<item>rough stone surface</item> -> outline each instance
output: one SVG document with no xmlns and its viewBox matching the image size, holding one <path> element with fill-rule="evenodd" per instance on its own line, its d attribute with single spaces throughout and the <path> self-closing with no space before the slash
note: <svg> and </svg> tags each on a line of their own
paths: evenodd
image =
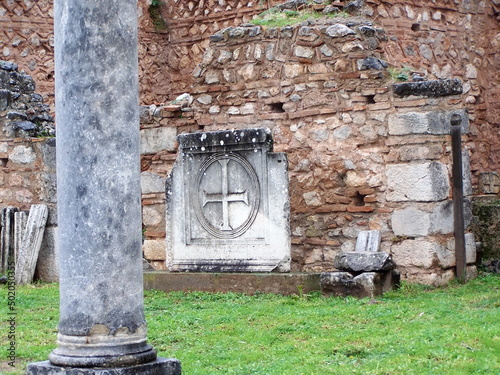
<svg viewBox="0 0 500 375">
<path fill-rule="evenodd" d="M 342 271 L 355 272 L 389 271 L 394 269 L 396 266 L 393 261 L 391 255 L 385 252 L 341 252 L 336 255 L 334 261 L 334 267 Z"/>
<path fill-rule="evenodd" d="M 455 266 L 454 239 L 450 239 L 445 247 L 435 242 L 420 240 L 407 240 L 399 244 L 392 246 L 391 250 L 394 260 L 399 267 L 419 267 L 429 269 L 436 265 L 443 269 L 447 269 Z M 467 232 L 466 237 L 466 263 L 469 264 L 476 262 L 476 247 L 473 234 Z"/>
<path fill-rule="evenodd" d="M 481 242 L 480 255 L 483 260 L 496 259 L 500 259 L 500 200 L 489 197 L 477 197 L 473 199 L 472 210 L 475 217 L 472 223 L 471 228 L 475 235 L 477 240 Z"/>
<path fill-rule="evenodd" d="M 116 368 L 74 368 L 56 366 L 47 361 L 28 364 L 27 375 L 181 375 L 181 364 L 177 359 L 167 358 L 157 358 L 155 361 L 140 365 Z"/>
<path fill-rule="evenodd" d="M 20 164 L 29 164 L 33 163 L 36 159 L 36 155 L 34 151 L 31 147 L 22 146 L 18 146 L 14 148 L 14 149 L 9 155 L 9 160 L 10 160 L 15 163 Z"/>
<path fill-rule="evenodd" d="M 354 277 L 351 273 L 345 272 L 327 272 L 321 273 L 320 280 L 322 293 L 326 295 L 339 296 L 352 296 L 360 298 L 369 297 L 374 297 L 382 294 L 399 286 L 400 276 L 398 272 L 394 270 L 385 272 L 366 272 Z"/>
<path fill-rule="evenodd" d="M 167 127 L 163 128 L 141 129 L 141 141 L 140 146 L 141 154 L 150 154 L 155 153 L 166 150 L 173 151 L 175 150 L 175 144 L 176 130 L 173 128 Z"/>
<path fill-rule="evenodd" d="M 142 248 L 145 258 L 149 260 L 166 260 L 166 254 L 165 245 L 164 241 L 160 240 L 145 240 Z"/>
<path fill-rule="evenodd" d="M 392 114 L 389 116 L 388 123 L 388 128 L 389 134 L 394 135 L 425 134 L 450 134 L 451 128 L 451 116 L 455 113 L 460 114 L 462 120 L 461 125 L 462 134 L 467 134 L 469 127 L 468 114 L 463 110 L 458 111 L 453 111 L 439 112 L 435 111 L 431 112 L 411 112 Z"/>
<path fill-rule="evenodd" d="M 342 37 L 344 36 L 356 34 L 356 32 L 347 26 L 342 24 L 336 24 L 327 28 L 325 32 L 329 36 L 333 38 Z"/>
<path fill-rule="evenodd" d="M 430 222 L 430 213 L 419 210 L 414 207 L 409 207 L 404 209 L 394 211 L 391 217 L 392 230 L 396 236 L 425 236 L 429 234 Z"/>
<path fill-rule="evenodd" d="M 478 189 L 480 194 L 500 194 L 500 176 L 495 172 L 485 172 L 480 174 L 479 179 Z"/>
<path fill-rule="evenodd" d="M 441 80 L 417 82 L 408 82 L 396 84 L 393 85 L 393 90 L 396 95 L 401 96 L 407 96 L 412 95 L 416 96 L 439 97 L 462 94 L 463 89 L 461 80 L 456 79 L 450 80 Z"/>
<path fill-rule="evenodd" d="M 141 172 L 141 188 L 142 194 L 159 193 L 163 193 L 165 189 L 165 178 L 157 174 L 149 172 Z"/>
<path fill-rule="evenodd" d="M 335 19 L 357 33 L 334 39 L 324 32 L 334 21 L 308 20 L 301 25 L 279 29 L 264 28 L 240 24 L 263 10 L 264 2 L 253 2 L 252 8 L 241 2 L 214 1 L 197 3 L 166 0 L 162 10 L 169 23 L 169 32 L 175 43 L 164 46 L 164 33 L 155 31 L 146 8 L 150 2 L 140 2 L 143 41 L 140 45 L 141 81 L 141 99 L 145 104 L 161 103 L 174 98 L 178 93 L 189 92 L 195 97 L 191 107 L 177 112 L 157 108 L 141 128 L 170 127 L 179 133 L 259 126 L 272 128 L 277 151 L 286 152 L 290 161 L 290 197 L 294 255 L 291 266 L 296 270 L 330 270 L 333 252 L 342 246 L 353 248 L 355 238 L 344 235 L 352 227 L 358 230 L 381 229 L 383 236 L 382 248 L 390 247 L 390 217 L 394 209 L 402 209 L 413 204 L 411 200 L 401 204 L 386 201 L 387 188 L 384 170 L 386 164 L 411 164 L 424 160 L 441 162 L 449 169 L 449 144 L 444 136 L 424 132 L 396 135 L 388 134 L 389 115 L 411 112 L 446 112 L 468 108 L 472 131 L 464 137 L 471 154 L 472 182 L 476 184 L 478 172 L 498 170 L 497 144 L 500 136 L 494 124 L 499 117 L 495 89 L 499 85 L 490 52 L 498 49 L 500 39 L 491 24 L 491 10 L 469 1 L 465 7 L 444 4 L 442 0 L 408 8 L 388 1 L 366 3 L 361 10 L 364 17 L 371 10 L 376 18 Z M 33 16 L 50 18 L 50 7 L 39 1 L 33 8 L 26 2 L 16 2 L 16 6 L 2 10 L 14 29 L 0 43 L 7 46 L 21 69 L 28 69 L 45 97 L 52 90 L 49 27 L 44 36 L 21 20 Z M 461 77 L 465 96 L 430 97 L 414 95 L 399 97 L 393 93 L 387 72 L 370 69 L 359 71 L 356 63 L 368 57 L 384 60 L 397 70 L 403 60 L 411 62 L 412 72 L 403 71 L 412 79 L 431 79 L 443 77 Z M 37 186 L 27 190 L 18 171 L 0 174 L 0 200 L 7 204 L 17 200 L 38 202 Z M 171 169 L 176 151 L 162 151 L 143 155 L 141 169 L 165 177 Z M 163 204 L 160 192 L 143 195 L 143 205 L 156 208 Z M 29 49 L 29 56 L 19 57 L 35 31 L 42 50 Z M 294 51 L 297 45 L 313 49 L 316 54 L 310 59 L 296 58 Z M 166 231 L 146 227 L 145 239 L 163 239 Z M 238 30 L 225 30 L 216 43 L 209 43 L 208 36 L 221 28 L 239 26 Z M 343 53 L 345 44 L 356 40 L 365 50 Z M 210 72 L 218 74 L 220 82 L 206 86 L 205 75 Z M 0 155 L 0 166 L 20 169 L 23 165 L 15 165 Z M 435 209 L 420 202 L 415 208 L 432 214 Z M 210 94 L 213 103 L 204 105 L 197 99 Z M 266 52 L 273 46 L 274 61 L 266 60 Z M 17 37 L 22 41 L 16 49 L 9 39 Z M 244 114 L 247 103 L 255 105 L 252 113 Z M 477 78 L 466 78 L 473 70 L 468 65 L 476 67 Z M 315 192 L 313 201 L 304 199 L 304 193 Z M 222 59 L 230 61 L 222 65 L 219 61 L 220 51 L 227 51 Z M 327 140 L 320 137 L 324 128 L 331 134 Z M 200 62 L 195 78 L 191 74 L 194 66 Z M 226 114 L 230 107 L 235 107 L 235 115 Z M 9 93 L 3 102 L 11 101 L 15 98 Z M 292 71 L 283 69 L 283 65 L 294 65 Z M 33 30 L 28 35 L 20 32 L 26 28 Z M 444 242 L 451 234 L 440 233 Z M 13 149 L 13 143 L 9 142 L 7 153 Z M 435 269 L 424 272 L 440 274 Z M 248 73 L 243 80 L 240 71 Z"/>
<path fill-rule="evenodd" d="M 250 129 L 184 134 L 179 136 L 180 152 L 175 166 L 167 181 L 167 266 L 172 271 L 201 271 L 222 272 L 290 270 L 290 245 L 287 163 L 286 154 L 272 152 L 272 138 L 269 129 Z"/>
<path fill-rule="evenodd" d="M 451 234 L 454 232 L 453 201 L 446 201 L 435 205 L 430 216 L 430 225 L 429 229 L 432 234 Z M 470 214 L 467 214 L 467 207 L 464 207 L 465 214 L 464 216 L 465 226 L 464 230 L 468 225 L 469 220 L 470 222 Z"/>
<path fill-rule="evenodd" d="M 440 201 L 447 198 L 450 188 L 448 172 L 445 166 L 438 162 L 426 162 L 428 163 L 410 164 L 387 165 L 386 169 L 387 183 L 388 188 L 387 199 L 389 201 Z"/>
</svg>

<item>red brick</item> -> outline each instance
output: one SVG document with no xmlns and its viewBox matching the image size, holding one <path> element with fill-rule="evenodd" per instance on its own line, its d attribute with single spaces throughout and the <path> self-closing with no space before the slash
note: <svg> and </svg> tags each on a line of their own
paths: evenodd
<svg viewBox="0 0 500 375">
<path fill-rule="evenodd" d="M 419 99 L 415 100 L 394 100 L 393 104 L 395 108 L 396 107 L 420 107 L 428 104 L 428 99 Z"/>
<path fill-rule="evenodd" d="M 320 113 L 319 109 L 307 109 L 309 110 L 305 110 L 293 113 L 289 113 L 289 119 L 293 119 L 303 117 L 314 116 L 320 114 Z"/>
<path fill-rule="evenodd" d="M 158 232 L 150 231 L 146 230 L 144 234 L 146 237 L 161 238 L 165 238 L 166 236 L 166 232 Z"/>
<path fill-rule="evenodd" d="M 392 106 L 390 102 L 379 102 L 381 103 L 369 104 L 367 105 L 367 109 L 372 111 L 379 110 L 390 109 Z"/>
<path fill-rule="evenodd" d="M 330 205 L 325 205 L 319 206 L 316 210 L 317 213 L 321 213 L 338 212 L 344 212 L 347 210 L 347 206 L 338 204 L 328 204 Z"/>
<path fill-rule="evenodd" d="M 329 246 L 341 246 L 341 243 L 338 241 L 332 240 L 328 240 L 327 242 L 326 240 L 326 245 Z"/>
<path fill-rule="evenodd" d="M 376 191 L 372 188 L 361 188 L 363 189 L 359 189 L 359 194 L 366 195 L 372 194 Z"/>
<path fill-rule="evenodd" d="M 312 245 L 326 245 L 327 241 L 325 240 L 320 239 L 316 238 L 308 238 L 304 240 L 304 243 Z"/>
<path fill-rule="evenodd" d="M 374 207 L 368 206 L 348 206 L 347 209 L 347 211 L 352 213 L 363 212 L 367 213 L 372 212 L 374 211 Z"/>
</svg>

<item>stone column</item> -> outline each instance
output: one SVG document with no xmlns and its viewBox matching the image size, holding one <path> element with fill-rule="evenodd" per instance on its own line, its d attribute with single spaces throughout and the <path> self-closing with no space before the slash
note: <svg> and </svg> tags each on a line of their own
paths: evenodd
<svg viewBox="0 0 500 375">
<path fill-rule="evenodd" d="M 29 365 L 27 374 L 73 374 L 78 367 L 78 374 L 180 374 L 180 363 L 174 359 L 157 358 L 156 353 L 147 342 L 143 302 L 143 285 L 141 251 L 141 223 L 137 27 L 137 0 L 57 0 L 55 4 L 55 53 L 56 75 L 57 155 L 60 292 L 60 314 L 58 346 L 49 356 L 49 361 Z"/>
</svg>

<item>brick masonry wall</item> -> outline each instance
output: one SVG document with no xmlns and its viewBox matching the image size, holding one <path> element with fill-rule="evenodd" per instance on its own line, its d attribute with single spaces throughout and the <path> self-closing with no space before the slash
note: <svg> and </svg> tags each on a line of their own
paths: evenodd
<svg viewBox="0 0 500 375">
<path fill-rule="evenodd" d="M 273 133 L 276 151 L 287 152 L 289 160 L 291 205 L 292 269 L 296 271 L 331 271 L 333 258 L 339 250 L 348 251 L 354 249 L 355 239 L 360 230 L 376 229 L 382 232 L 382 249 L 392 253 L 406 278 L 437 284 L 453 278 L 451 239 L 452 227 L 449 177 L 450 155 L 449 120 L 453 111 L 462 113 L 465 130 L 469 125 L 460 94 L 432 99 L 424 96 L 397 97 L 392 90 L 393 81 L 381 65 L 392 57 L 385 54 L 388 33 L 380 26 L 371 26 L 368 19 L 358 18 L 339 24 L 335 21 L 325 24 L 274 29 L 248 26 L 228 29 L 212 37 L 213 41 L 195 72 L 196 82 L 191 100 L 169 106 L 144 108 L 142 127 L 144 150 L 143 179 L 151 181 L 153 176 L 163 179 L 172 167 L 176 148 L 174 136 L 184 131 L 213 130 L 252 127 L 269 127 Z M 145 255 L 161 263 L 165 255 L 159 250 L 164 237 L 146 225 Z M 143 200 L 155 211 L 147 214 L 162 219 L 165 207 L 160 195 L 148 195 Z M 365 69 L 368 63 L 379 63 L 378 69 Z M 164 145 L 154 144 L 148 139 L 162 139 Z M 469 195 L 471 184 L 466 180 Z M 165 224 L 156 220 L 160 228 Z"/>
<path fill-rule="evenodd" d="M 466 104 L 471 116 L 471 164 L 474 186 L 479 172 L 500 170 L 500 85 L 498 72 L 500 43 L 500 29 L 498 21 L 499 7 L 498 1 L 442 0 L 431 2 L 423 2 L 416 0 L 367 0 L 361 12 L 385 29 L 390 38 L 384 47 L 386 55 L 390 57 L 388 62 L 399 68 L 403 65 L 411 66 L 437 78 L 459 77 L 464 80 L 465 95 L 460 99 Z M 182 92 L 190 92 L 194 81 L 191 74 L 209 45 L 208 37 L 219 29 L 248 22 L 255 14 L 281 2 L 276 0 L 260 2 L 244 0 L 202 0 L 184 1 L 166 0 L 159 10 L 165 22 L 165 28 L 159 29 L 154 25 L 148 10 L 150 1 L 139 2 L 140 73 L 141 99 L 142 104 L 158 104 L 172 99 Z M 0 48 L 1 58 L 18 63 L 21 68 L 34 77 L 38 90 L 49 104 L 53 105 L 53 53 L 52 0 L 28 1 L 5 0 L 0 6 Z M 336 1 L 341 7 L 346 1 Z"/>
</svg>

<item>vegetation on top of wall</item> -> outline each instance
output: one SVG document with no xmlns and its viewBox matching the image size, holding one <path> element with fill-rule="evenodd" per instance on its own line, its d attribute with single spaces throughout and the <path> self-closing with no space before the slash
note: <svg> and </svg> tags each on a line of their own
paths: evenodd
<svg viewBox="0 0 500 375">
<path fill-rule="evenodd" d="M 148 11 L 151 19 L 154 25 L 157 30 L 165 30 L 167 27 L 167 23 L 163 17 L 161 13 L 161 8 L 164 4 L 164 2 L 160 0 L 152 0 L 151 3 L 152 4 L 148 7 Z"/>
<path fill-rule="evenodd" d="M 259 26 L 281 27 L 297 25 L 305 21 L 323 18 L 335 18 L 339 17 L 344 18 L 349 16 L 348 13 L 341 11 L 337 8 L 332 8 L 331 12 L 323 12 L 315 10 L 312 6 L 314 3 L 310 1 L 295 9 L 281 9 L 279 6 L 271 8 L 261 13 L 250 22 Z"/>
</svg>

